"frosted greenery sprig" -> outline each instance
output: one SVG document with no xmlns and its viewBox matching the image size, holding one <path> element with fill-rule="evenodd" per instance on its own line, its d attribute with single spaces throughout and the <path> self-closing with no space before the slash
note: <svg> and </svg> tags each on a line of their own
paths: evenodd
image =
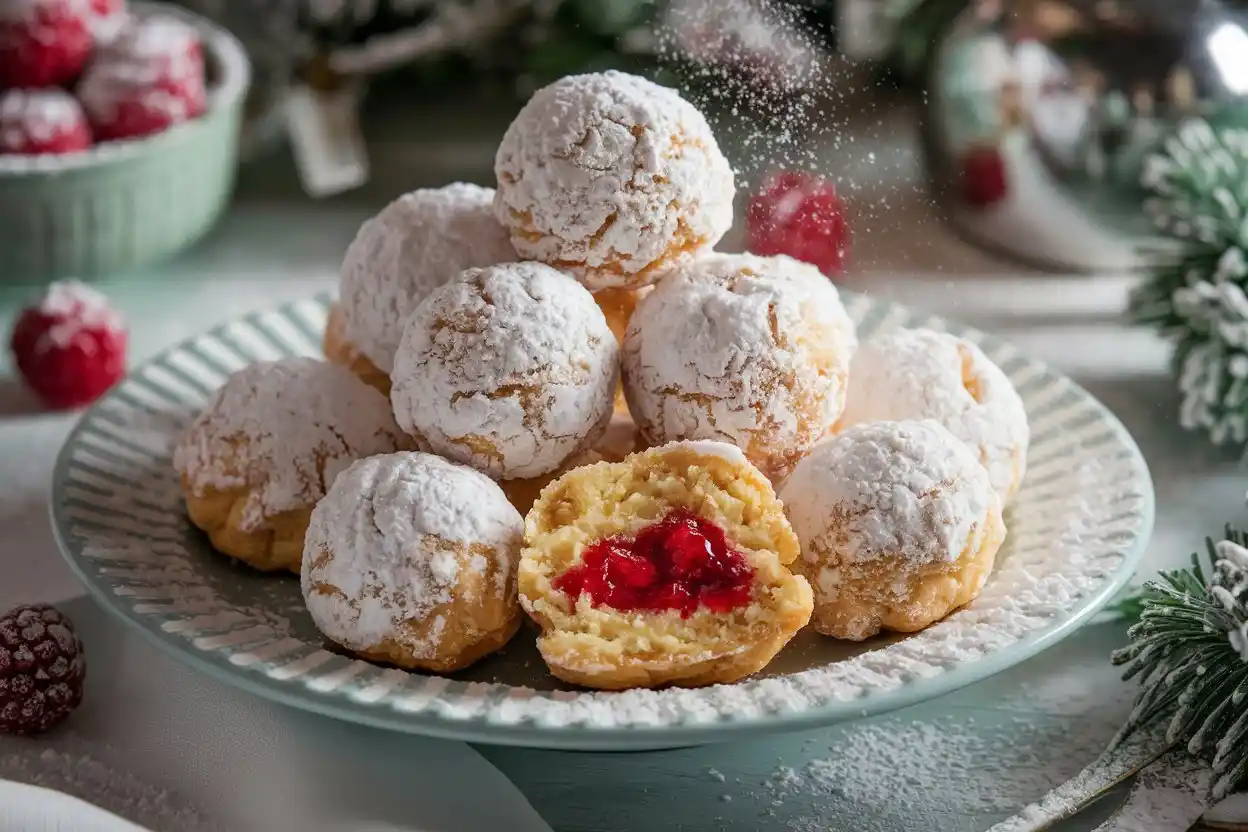
<svg viewBox="0 0 1248 832">
<path fill-rule="evenodd" d="M 1129 311 L 1134 321 L 1155 327 L 1175 344 L 1174 365 L 1182 400 L 1179 423 L 1186 429 L 1206 432 L 1215 444 L 1248 445 L 1248 188 L 1248 129 L 1214 127 L 1202 120 L 1186 120 L 1145 163 L 1141 181 L 1149 196 L 1144 209 L 1164 243 L 1151 253 L 1151 265 L 1130 298 Z"/>
<path fill-rule="evenodd" d="M 1207 565 L 1194 553 L 1191 568 L 1162 572 L 1159 579 L 1146 583 L 1139 601 L 1140 619 L 1129 631 L 1130 645 L 1114 653 L 1113 664 L 1125 667 L 1124 679 L 1139 678 L 1142 686 L 1119 741 L 1159 720 L 1168 720 L 1167 742 L 1185 744 L 1190 754 L 1210 759 L 1213 769 L 1212 797 L 1216 800 L 1248 786 L 1248 547 L 1244 532 L 1227 527 L 1225 540 L 1207 540 Z"/>
</svg>

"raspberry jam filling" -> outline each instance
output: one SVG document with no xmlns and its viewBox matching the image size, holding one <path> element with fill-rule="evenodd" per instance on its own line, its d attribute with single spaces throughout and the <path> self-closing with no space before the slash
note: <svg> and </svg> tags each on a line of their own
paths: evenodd
<svg viewBox="0 0 1248 832">
<path fill-rule="evenodd" d="M 754 571 L 743 555 L 730 546 L 723 531 L 716 525 L 684 510 L 676 510 L 644 529 L 633 539 L 615 536 L 597 541 L 584 551 L 581 562 L 558 577 L 553 585 L 574 599 L 586 594 L 594 607 L 606 606 L 622 611 L 678 611 L 686 619 L 701 606 L 717 613 L 727 613 L 750 602 Z"/>
</svg>

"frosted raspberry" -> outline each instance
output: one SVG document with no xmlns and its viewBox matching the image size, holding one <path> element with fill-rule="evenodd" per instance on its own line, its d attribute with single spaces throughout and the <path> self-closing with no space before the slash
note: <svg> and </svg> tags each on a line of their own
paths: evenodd
<svg viewBox="0 0 1248 832">
<path fill-rule="evenodd" d="M 90 66 L 78 88 L 78 95 L 99 140 L 132 138 L 158 133 L 176 124 L 198 117 L 206 108 L 207 95 L 202 44 L 197 32 L 192 27 L 171 18 L 154 17 L 128 22 L 102 50 L 97 60 Z"/>
<path fill-rule="evenodd" d="M 750 252 L 761 255 L 786 255 L 818 267 L 826 276 L 833 277 L 843 273 L 850 243 L 850 233 L 845 217 L 843 204 L 837 195 L 833 184 L 814 176 L 799 172 L 783 172 L 768 179 L 758 193 L 751 198 L 747 211 L 747 227 Z"/>
<path fill-rule="evenodd" d="M 172 17 L 156 15 L 147 17 L 125 19 L 114 36 L 101 46 L 99 59 L 103 61 L 123 61 L 143 67 L 165 79 L 182 79 L 190 76 L 203 77 L 205 69 L 202 40 L 197 30 L 191 25 Z M 106 3 L 110 0 L 92 0 L 98 3 Z"/>
<path fill-rule="evenodd" d="M 90 56 L 93 44 L 90 10 L 83 0 L 0 0 L 0 88 L 37 88 L 67 84 L 81 73 Z"/>
<path fill-rule="evenodd" d="M 19 606 L 0 618 L 0 734 L 36 734 L 48 730 L 63 721 L 81 703 L 86 669 L 84 650 L 70 620 L 54 607 L 44 604 Z"/>
<path fill-rule="evenodd" d="M 85 150 L 91 146 L 91 132 L 85 115 L 77 101 L 67 93 L 58 89 L 40 90 L 10 90 L 0 95 L 0 154 L 62 154 Z"/>
<path fill-rule="evenodd" d="M 1008 194 L 1008 184 L 1004 159 L 997 148 L 988 146 L 971 148 L 963 158 L 960 181 L 961 194 L 965 202 L 976 208 L 986 208 L 1004 199 Z"/>
<path fill-rule="evenodd" d="M 127 21 L 126 6 L 125 0 L 88 0 L 89 4 L 91 29 L 97 44 L 112 40 Z"/>
<path fill-rule="evenodd" d="M 125 374 L 127 334 L 121 317 L 101 294 L 75 281 L 52 283 L 38 304 L 21 312 L 12 334 L 11 347 L 17 367 L 30 388 L 51 407 L 61 409 L 85 406 L 104 393 Z"/>
</svg>

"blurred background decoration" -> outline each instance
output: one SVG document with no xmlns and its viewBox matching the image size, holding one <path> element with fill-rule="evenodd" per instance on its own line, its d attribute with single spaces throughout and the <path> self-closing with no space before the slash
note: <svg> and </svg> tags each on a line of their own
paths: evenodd
<svg viewBox="0 0 1248 832">
<path fill-rule="evenodd" d="M 725 88 L 751 101 L 739 113 L 756 120 L 779 115 L 780 107 L 759 102 L 799 94 L 823 78 L 814 67 L 836 46 L 838 0 L 538 0 L 178 0 L 226 26 L 243 41 L 254 60 L 256 81 L 250 107 L 248 150 L 258 153 L 288 135 L 299 145 L 301 132 L 322 131 L 327 141 L 343 141 L 359 129 L 355 112 L 370 81 L 399 75 L 413 99 L 463 88 L 510 95 L 517 104 L 535 89 L 565 74 L 614 67 L 701 89 L 702 103 L 731 104 Z M 343 178 L 341 187 L 311 188 L 314 195 L 323 195 L 361 183 L 361 176 Z M 306 182 L 315 171 L 302 170 Z"/>
<path fill-rule="evenodd" d="M 1186 118 L 1199 117 L 1218 125 L 1244 122 L 1248 89 L 1248 15 L 1231 3 L 1209 0 L 976 0 L 960 13 L 929 55 L 926 127 L 930 168 L 950 218 L 977 242 L 1064 271 L 1126 271 L 1140 267 L 1139 247 L 1153 236 L 1144 210 L 1143 164 Z"/>
<path fill-rule="evenodd" d="M 873 148 L 847 147 L 840 138 L 849 109 L 869 109 L 896 87 L 915 89 L 922 113 L 923 178 L 942 215 L 981 247 L 1062 271 L 1127 272 L 1141 269 L 1140 247 L 1158 240 L 1142 209 L 1141 166 L 1185 118 L 1200 117 L 1215 125 L 1241 123 L 1248 89 L 1248 16 L 1239 0 L 179 0 L 227 26 L 243 40 L 256 64 L 248 146 L 254 151 L 290 137 L 306 191 L 321 197 L 360 186 L 369 176 L 359 115 L 365 92 L 379 80 L 399 78 L 406 101 L 491 94 L 491 111 L 515 107 L 537 87 L 568 73 L 613 67 L 639 72 L 679 87 L 706 111 L 746 183 L 793 167 L 838 179 L 852 189 L 865 176 L 883 176 Z"/>
</svg>

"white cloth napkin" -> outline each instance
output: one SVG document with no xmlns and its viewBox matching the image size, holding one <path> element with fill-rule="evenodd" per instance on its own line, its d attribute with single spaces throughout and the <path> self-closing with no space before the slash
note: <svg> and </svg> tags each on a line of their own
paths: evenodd
<svg viewBox="0 0 1248 832">
<path fill-rule="evenodd" d="M 60 832 L 70 829 L 80 832 L 146 832 L 138 827 L 82 801 L 48 789 L 0 780 L 0 832 Z"/>
</svg>

